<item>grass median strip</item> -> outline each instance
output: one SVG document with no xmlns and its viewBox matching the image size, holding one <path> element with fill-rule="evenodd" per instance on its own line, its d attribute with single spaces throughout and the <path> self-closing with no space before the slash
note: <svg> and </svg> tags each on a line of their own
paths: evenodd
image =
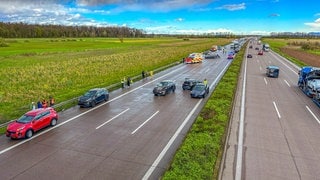
<svg viewBox="0 0 320 180">
<path fill-rule="evenodd" d="M 234 97 L 236 90 L 241 66 L 244 55 L 244 47 L 237 55 L 221 80 L 196 119 L 184 141 L 176 153 L 170 166 L 162 178 L 163 179 L 217 179 L 219 167 L 225 142 L 225 138 L 232 109 Z"/>
</svg>

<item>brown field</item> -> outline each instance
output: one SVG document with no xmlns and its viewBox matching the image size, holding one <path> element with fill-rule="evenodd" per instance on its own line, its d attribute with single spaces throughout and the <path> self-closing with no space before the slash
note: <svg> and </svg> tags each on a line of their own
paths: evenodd
<svg viewBox="0 0 320 180">
<path fill-rule="evenodd" d="M 296 48 L 295 48 L 284 47 L 280 49 L 283 53 L 288 54 L 290 56 L 300 60 L 309 65 L 312 66 L 320 67 L 320 56 L 318 55 L 309 53 Z"/>
</svg>

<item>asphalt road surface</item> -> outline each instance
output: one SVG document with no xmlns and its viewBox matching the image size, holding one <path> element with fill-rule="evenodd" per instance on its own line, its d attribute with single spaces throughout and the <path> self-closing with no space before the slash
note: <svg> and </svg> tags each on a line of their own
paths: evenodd
<svg viewBox="0 0 320 180">
<path fill-rule="evenodd" d="M 114 91 L 110 95 L 110 100 L 93 108 L 84 108 L 74 107 L 59 113 L 60 118 L 57 125 L 53 128 L 47 128 L 35 134 L 33 138 L 25 140 L 12 140 L 4 136 L 0 137 L 0 180 L 15 179 L 60 179 L 159 179 L 170 163 L 171 159 L 207 98 L 203 99 L 194 99 L 190 97 L 190 92 L 182 90 L 181 86 L 185 78 L 207 79 L 211 93 L 223 71 L 232 62 L 224 57 L 218 59 L 210 59 L 198 64 L 181 64 L 155 75 L 151 78 L 134 83 L 131 87 Z M 176 91 L 165 96 L 158 97 L 153 95 L 152 91 L 156 83 L 166 79 L 175 80 L 177 87 Z"/>
<path fill-rule="evenodd" d="M 266 52 L 261 56 L 257 55 L 257 51 L 254 49 L 257 45 L 261 50 L 261 45 L 254 44 L 253 49 L 249 49 L 247 52 L 253 54 L 253 58 L 249 58 L 244 61 L 241 78 L 240 86 L 237 93 L 237 98 L 231 123 L 229 140 L 226 147 L 227 151 L 222 173 L 220 178 L 226 180 L 233 179 L 260 180 L 283 179 L 293 180 L 298 179 L 320 179 L 320 109 L 297 87 L 298 75 L 298 68 L 273 52 Z M 280 73 L 279 78 L 268 78 L 265 73 L 267 65 L 276 65 L 280 67 Z"/>
</svg>

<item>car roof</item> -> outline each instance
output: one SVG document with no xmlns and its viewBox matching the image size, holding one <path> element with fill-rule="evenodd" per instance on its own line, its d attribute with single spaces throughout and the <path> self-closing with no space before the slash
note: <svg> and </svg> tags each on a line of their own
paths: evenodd
<svg viewBox="0 0 320 180">
<path fill-rule="evenodd" d="M 106 88 L 94 88 L 92 89 L 88 90 L 90 91 L 97 91 L 106 90 Z"/>
<path fill-rule="evenodd" d="M 173 80 L 162 80 L 164 81 L 160 81 L 163 82 L 173 82 Z"/>
<path fill-rule="evenodd" d="M 53 109 L 50 107 L 48 108 L 39 108 L 29 111 L 26 113 L 24 114 L 28 115 L 33 116 L 39 115 L 38 114 L 48 110 Z"/>
<path fill-rule="evenodd" d="M 201 82 L 200 82 L 195 85 L 197 86 L 205 86 L 205 84 Z"/>
<path fill-rule="evenodd" d="M 270 69 L 279 69 L 279 67 L 274 65 L 271 65 L 266 68 Z"/>
</svg>

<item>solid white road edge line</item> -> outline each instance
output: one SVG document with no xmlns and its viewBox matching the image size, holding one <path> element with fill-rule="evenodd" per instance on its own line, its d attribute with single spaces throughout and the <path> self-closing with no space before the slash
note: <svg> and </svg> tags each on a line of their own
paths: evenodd
<svg viewBox="0 0 320 180">
<path fill-rule="evenodd" d="M 271 55 L 275 58 L 277 59 L 275 60 L 277 60 L 285 66 L 290 70 L 296 74 L 298 74 L 298 73 L 286 64 L 278 59 L 278 56 L 277 58 L 272 52 Z"/>
<path fill-rule="evenodd" d="M 193 109 L 192 110 L 188 115 L 184 121 L 179 127 L 173 136 L 172 136 L 167 144 L 158 156 L 146 173 L 142 179 L 143 180 L 147 180 L 150 176 L 154 170 L 158 165 L 160 162 L 160 161 L 164 156 L 175 140 L 180 132 L 181 132 L 183 128 L 187 123 L 202 101 L 204 99 L 200 99 Z"/>
<path fill-rule="evenodd" d="M 319 125 L 320 123 L 320 121 L 316 116 L 307 105 L 306 107 L 307 109 L 315 119 L 318 123 Z"/>
<path fill-rule="evenodd" d="M 279 119 L 281 118 L 281 117 L 280 113 L 275 102 L 273 100 L 273 104 L 276 111 Z"/>
<path fill-rule="evenodd" d="M 131 108 L 127 108 L 127 109 L 123 111 L 117 115 L 105 122 L 97 127 L 95 128 L 98 129 L 106 124 L 110 122 L 124 113 L 130 109 Z"/>
<path fill-rule="evenodd" d="M 157 114 L 159 113 L 159 110 L 156 112 L 144 122 L 130 134 L 133 134 L 137 131 L 142 127 L 150 120 Z"/>
<path fill-rule="evenodd" d="M 198 102 L 179 127 L 173 136 L 172 136 L 167 144 L 150 167 L 142 179 L 143 180 L 147 180 L 151 175 L 162 159 L 166 153 L 180 133 L 184 127 L 190 119 L 192 115 L 196 110 L 202 101 L 204 99 L 200 99 Z M 209 88 L 212 89 L 215 84 L 220 80 L 222 76 L 230 65 L 232 61 L 229 61 L 228 63 L 220 73 L 213 83 L 211 84 Z"/>
<path fill-rule="evenodd" d="M 243 143 L 244 124 L 245 106 L 245 96 L 246 88 L 247 70 L 247 57 L 245 60 L 244 72 L 244 76 L 242 84 L 242 88 L 241 103 L 240 115 L 239 130 L 238 140 L 237 153 L 236 165 L 235 180 L 241 180 L 242 173 L 242 169 Z"/>
</svg>

